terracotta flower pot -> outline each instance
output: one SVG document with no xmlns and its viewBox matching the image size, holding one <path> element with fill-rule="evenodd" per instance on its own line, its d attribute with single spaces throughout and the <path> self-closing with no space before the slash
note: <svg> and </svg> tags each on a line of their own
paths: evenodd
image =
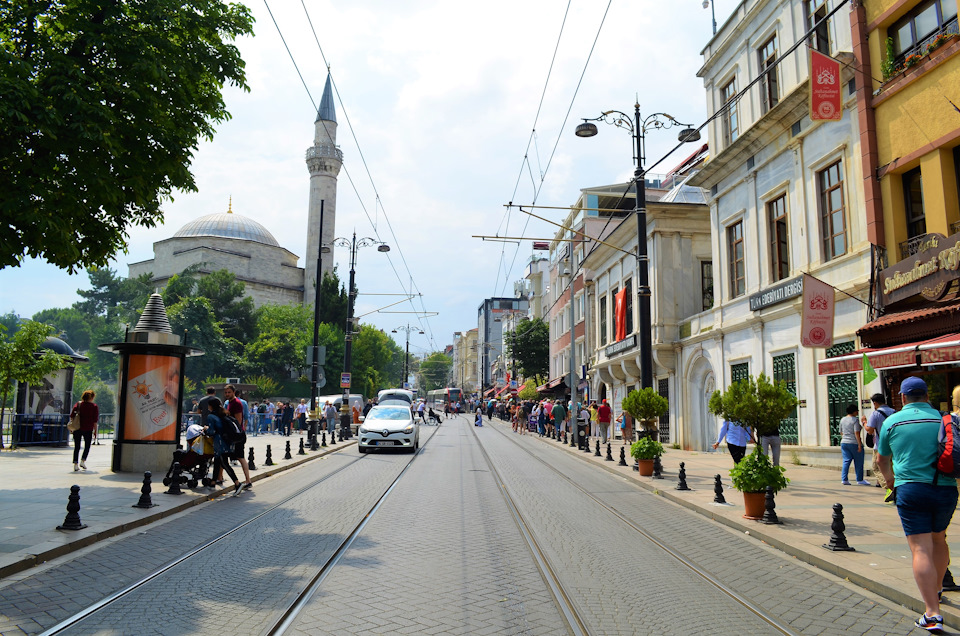
<svg viewBox="0 0 960 636">
<path fill-rule="evenodd" d="M 653 476 L 654 459 L 637 459 L 638 465 L 638 471 L 640 476 Z"/>
<path fill-rule="evenodd" d="M 762 519 L 765 511 L 765 492 L 743 492 L 745 507 L 745 511 L 744 518 L 756 520 Z"/>
</svg>

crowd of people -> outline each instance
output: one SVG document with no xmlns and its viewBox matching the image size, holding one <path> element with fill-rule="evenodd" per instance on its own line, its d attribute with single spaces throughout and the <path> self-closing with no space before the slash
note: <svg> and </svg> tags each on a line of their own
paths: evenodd
<svg viewBox="0 0 960 636">
<path fill-rule="evenodd" d="M 574 407 L 569 399 L 519 400 L 500 401 L 492 399 L 485 402 L 471 400 L 468 404 L 475 414 L 475 425 L 482 426 L 484 415 L 488 420 L 495 417 L 511 423 L 512 430 L 520 434 L 535 433 L 542 437 L 571 434 L 576 426 L 578 437 L 598 438 L 603 445 L 615 439 L 618 433 L 623 445 L 632 443 L 634 430 L 633 418 L 624 411 L 614 419 L 612 408 L 606 399 L 580 402 Z"/>
</svg>

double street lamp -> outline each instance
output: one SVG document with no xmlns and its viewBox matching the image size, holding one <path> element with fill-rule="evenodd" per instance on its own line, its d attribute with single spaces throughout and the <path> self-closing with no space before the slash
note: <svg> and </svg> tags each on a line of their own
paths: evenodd
<svg viewBox="0 0 960 636">
<path fill-rule="evenodd" d="M 642 119 L 639 104 L 635 104 L 634 118 L 620 111 L 612 110 L 603 112 L 596 118 L 586 119 L 576 128 L 575 133 L 578 137 L 592 137 L 598 133 L 597 126 L 591 122 L 600 121 L 627 130 L 635 141 L 634 154 L 635 168 L 634 177 L 638 243 L 638 282 L 637 287 L 639 314 L 639 334 L 641 350 L 641 384 L 642 388 L 653 387 L 651 317 L 648 256 L 647 251 L 645 172 L 645 134 L 649 130 L 682 126 L 677 139 L 682 143 L 700 141 L 700 132 L 688 124 L 679 123 L 672 115 L 657 112 Z"/>
<path fill-rule="evenodd" d="M 404 373 L 402 382 L 402 386 L 407 383 L 409 376 L 408 372 L 409 354 L 410 333 L 415 332 L 421 335 L 426 333 L 418 328 L 418 327 L 407 324 L 406 326 L 400 326 L 392 330 L 392 333 L 398 333 L 398 331 L 402 331 L 406 332 L 406 344 L 404 364 Z"/>
<path fill-rule="evenodd" d="M 344 439 L 348 439 L 351 435 L 350 425 L 352 420 L 349 399 L 351 381 L 352 353 L 352 346 L 354 331 L 354 316 L 355 300 L 357 293 L 355 286 L 355 271 L 357 252 L 359 248 L 377 245 L 377 252 L 389 252 L 390 248 L 386 243 L 367 237 L 358 240 L 354 231 L 352 239 L 340 238 L 335 238 L 329 244 L 322 247 L 322 252 L 329 253 L 334 246 L 350 249 L 350 263 L 348 297 L 348 314 L 345 327 L 344 373 L 346 382 L 341 381 L 341 386 L 343 393 L 341 408 L 341 434 Z"/>
</svg>

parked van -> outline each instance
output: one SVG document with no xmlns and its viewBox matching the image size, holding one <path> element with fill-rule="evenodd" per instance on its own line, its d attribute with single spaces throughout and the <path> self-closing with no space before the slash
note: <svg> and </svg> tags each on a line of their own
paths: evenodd
<svg viewBox="0 0 960 636">
<path fill-rule="evenodd" d="M 378 404 L 391 403 L 395 404 L 399 402 L 405 403 L 408 406 L 412 405 L 414 398 L 413 392 L 405 389 L 386 389 L 379 392 L 377 402 Z"/>
<path fill-rule="evenodd" d="M 342 394 L 333 394 L 335 395 L 318 396 L 318 405 L 321 410 L 321 413 L 327 401 L 329 401 L 339 410 L 341 406 L 343 397 Z M 349 402 L 351 409 L 355 407 L 361 412 L 361 421 L 364 416 L 362 415 L 365 402 L 365 397 L 361 394 L 349 394 Z"/>
</svg>

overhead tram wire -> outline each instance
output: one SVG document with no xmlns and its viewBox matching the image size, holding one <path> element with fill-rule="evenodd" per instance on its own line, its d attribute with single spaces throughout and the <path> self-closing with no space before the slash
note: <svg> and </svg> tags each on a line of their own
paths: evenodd
<svg viewBox="0 0 960 636">
<path fill-rule="evenodd" d="M 583 68 L 558 134 L 549 158 L 541 176 L 540 183 L 536 190 L 531 204 L 535 204 L 546 178 L 563 134 L 584 77 L 588 68 L 613 1 L 609 0 Z M 514 252 L 513 258 L 510 267 L 505 274 L 503 286 L 504 294 L 509 281 L 509 277 L 515 265 L 520 248 L 519 244 Z M 531 218 L 527 216 L 521 235 L 525 235 Z"/>
<path fill-rule="evenodd" d="M 412 281 L 413 277 L 390 221 L 379 195 L 348 114 L 335 83 L 331 78 L 334 90 L 362 162 L 375 193 L 376 201 L 379 203 L 394 243 L 406 270 Z M 293 64 L 298 75 L 303 83 L 314 110 L 316 110 L 316 105 L 296 62 L 294 57 L 270 8 L 268 0 L 263 1 Z M 370 214 L 346 165 L 343 165 L 343 169 L 354 192 L 378 240 L 381 240 L 377 224 L 370 216 Z M 312 32 L 324 63 L 327 63 L 326 58 L 305 4 L 302 3 Z M 399 273 L 388 253 L 387 259 L 401 287 L 405 288 Z M 432 341 L 436 343 L 428 321 L 426 328 L 430 332 Z M 415 283 L 411 285 L 411 294 L 413 289 L 419 290 Z M 421 295 L 421 307 L 425 310 Z M 416 309 L 413 304 L 411 299 L 411 308 Z"/>
</svg>

